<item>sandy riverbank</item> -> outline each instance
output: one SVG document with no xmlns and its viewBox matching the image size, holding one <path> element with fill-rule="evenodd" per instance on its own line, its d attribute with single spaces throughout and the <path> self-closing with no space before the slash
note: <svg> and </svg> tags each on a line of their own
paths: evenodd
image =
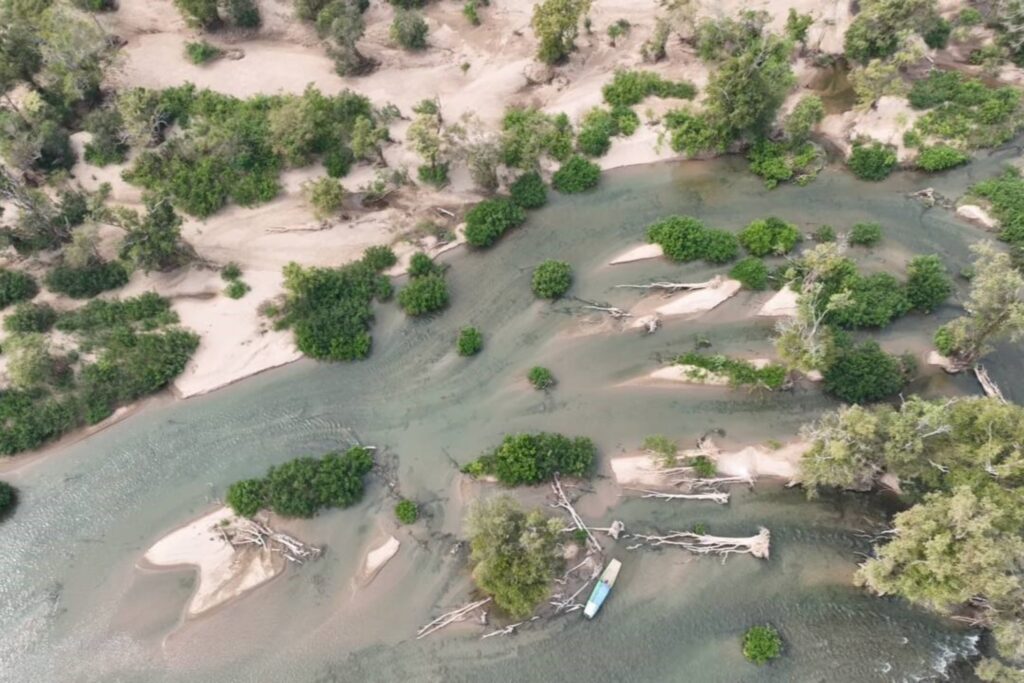
<svg viewBox="0 0 1024 683">
<path fill-rule="evenodd" d="M 735 450 L 704 453 L 714 461 L 718 474 L 722 476 L 751 477 L 778 477 L 793 483 L 799 480 L 799 460 L 810 445 L 802 441 L 795 441 L 776 448 L 760 445 L 754 445 Z M 610 464 L 616 482 L 621 486 L 661 487 L 668 483 L 662 467 L 656 457 L 647 452 L 634 452 L 611 459 Z"/>
</svg>

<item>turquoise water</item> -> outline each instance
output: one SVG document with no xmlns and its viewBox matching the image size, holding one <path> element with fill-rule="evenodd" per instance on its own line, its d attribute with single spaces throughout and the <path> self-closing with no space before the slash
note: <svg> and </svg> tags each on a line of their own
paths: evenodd
<svg viewBox="0 0 1024 683">
<path fill-rule="evenodd" d="M 938 180 L 899 174 L 884 184 L 867 184 L 830 171 L 808 186 L 767 191 L 734 160 L 625 169 L 606 174 L 598 193 L 556 200 L 489 252 L 448 254 L 453 306 L 438 318 L 410 322 L 390 303 L 379 308 L 372 359 L 358 364 L 324 365 L 306 360 L 186 402 L 155 401 L 121 424 L 29 464 L 10 477 L 25 493 L 17 515 L 0 527 L 0 680 L 35 681 L 678 681 L 905 681 L 935 679 L 958 654 L 972 650 L 975 635 L 899 602 L 870 597 L 850 584 L 857 560 L 869 548 L 861 532 L 879 528 L 883 511 L 877 498 L 851 495 L 808 504 L 800 492 L 761 482 L 753 493 L 739 489 L 728 507 L 618 499 L 604 481 L 582 507 L 594 521 L 625 520 L 629 528 L 669 530 L 704 521 L 715 533 L 748 535 L 764 524 L 773 532 L 772 558 L 695 559 L 683 553 L 614 551 L 625 567 L 599 618 L 590 623 L 571 615 L 510 637 L 479 641 L 480 628 L 468 626 L 415 642 L 415 629 L 438 613 L 466 601 L 470 584 L 463 554 L 452 554 L 468 490 L 458 483 L 457 468 L 511 431 L 541 429 L 588 435 L 598 443 L 604 459 L 637 445 L 647 433 L 666 433 L 690 444 L 710 429 L 723 429 L 725 445 L 791 438 L 800 426 L 834 404 L 811 386 L 769 396 L 714 388 L 615 387 L 706 337 L 717 351 L 753 356 L 769 354 L 772 323 L 745 315 L 770 295 L 744 292 L 700 320 L 673 322 L 649 338 L 628 333 L 584 334 L 592 322 L 576 302 L 538 303 L 529 291 L 530 269 L 543 258 L 558 257 L 574 265 L 574 295 L 628 307 L 639 295 L 613 285 L 655 279 L 704 279 L 717 271 L 707 266 L 652 261 L 611 268 L 602 264 L 641 241 L 645 224 L 670 212 L 689 213 L 731 230 L 770 213 L 795 222 L 807 232 L 825 222 L 841 230 L 860 220 L 876 220 L 887 229 L 881 249 L 853 251 L 866 268 L 899 272 L 911 254 L 939 252 L 954 273 L 969 262 L 968 245 L 985 234 L 905 195 L 928 184 L 955 197 L 975 173 L 986 177 L 1010 151 Z M 368 589 L 352 583 L 366 548 L 392 527 L 392 500 L 374 479 L 362 504 L 296 525 L 302 538 L 328 547 L 322 560 L 286 574 L 224 609 L 182 625 L 180 616 L 194 583 L 190 571 L 151 573 L 135 567 L 145 549 L 169 530 L 212 507 L 229 483 L 296 456 L 335 449 L 353 435 L 384 450 L 383 460 L 394 465 L 403 495 L 424 502 L 425 522 L 399 534 L 403 549 Z M 780 628 L 788 656 L 758 670 L 741 659 L 738 642 L 743 629 L 767 621 Z M 923 350 L 936 326 L 958 312 L 951 304 L 930 317 L 908 316 L 878 336 L 890 350 Z M 930 395 L 977 392 L 972 379 L 930 373 L 913 387 Z M 472 323 L 485 333 L 482 355 L 464 360 L 453 352 L 457 330 Z M 548 395 L 529 390 L 521 378 L 531 365 L 551 367 L 560 385 Z M 997 380 L 1019 371 L 1020 353 L 1006 348 L 990 364 Z"/>
</svg>

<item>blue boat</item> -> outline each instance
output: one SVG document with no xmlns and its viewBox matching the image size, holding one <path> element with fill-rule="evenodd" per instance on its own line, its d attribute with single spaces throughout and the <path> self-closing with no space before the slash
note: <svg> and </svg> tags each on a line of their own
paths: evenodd
<svg viewBox="0 0 1024 683">
<path fill-rule="evenodd" d="M 589 598 L 584 610 L 584 615 L 588 618 L 593 618 L 600 609 L 608 596 L 617 578 L 622 563 L 616 559 L 612 559 L 602 573 Z"/>
</svg>

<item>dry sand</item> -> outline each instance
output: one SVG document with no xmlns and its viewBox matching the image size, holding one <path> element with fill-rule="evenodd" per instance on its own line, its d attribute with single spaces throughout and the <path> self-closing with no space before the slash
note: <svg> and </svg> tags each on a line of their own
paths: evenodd
<svg viewBox="0 0 1024 683">
<path fill-rule="evenodd" d="M 371 582 L 385 565 L 396 555 L 399 550 L 401 544 L 394 536 L 390 536 L 385 542 L 371 550 L 366 556 L 363 567 L 360 574 L 360 581 L 365 585 Z"/>
<path fill-rule="evenodd" d="M 663 250 L 661 246 L 657 244 L 645 244 L 630 249 L 609 261 L 609 265 L 616 265 L 657 258 L 663 256 Z"/>
<path fill-rule="evenodd" d="M 719 475 L 745 477 L 778 477 L 794 483 L 799 477 L 799 460 L 810 445 L 802 441 L 795 441 L 774 449 L 759 445 L 745 447 L 740 450 L 708 454 L 714 461 Z M 616 482 L 621 486 L 665 486 L 666 478 L 657 459 L 649 453 L 639 452 L 613 458 L 610 463 Z"/>
<path fill-rule="evenodd" d="M 797 315 L 798 309 L 798 305 L 799 293 L 788 285 L 771 297 L 760 309 L 757 314 L 758 316 L 769 317 L 793 317 Z"/>
<path fill-rule="evenodd" d="M 730 382 L 728 377 L 714 373 L 697 366 L 685 364 L 674 364 L 659 368 L 648 375 L 638 380 L 634 380 L 630 383 L 671 382 L 715 386 L 728 386 Z M 769 359 L 758 358 L 747 361 L 757 368 L 762 368 L 772 364 Z"/>
<path fill-rule="evenodd" d="M 666 303 L 661 303 L 664 299 L 659 295 L 649 295 L 630 311 L 632 322 L 630 326 L 636 328 L 643 327 L 642 319 L 646 316 L 655 315 L 668 318 L 699 314 L 712 310 L 738 293 L 742 286 L 740 282 L 732 279 L 721 279 L 717 283 L 705 288 L 686 292 L 673 297 Z"/>
<path fill-rule="evenodd" d="M 992 229 L 999 226 L 999 222 L 986 211 L 983 207 L 972 204 L 965 204 L 957 207 L 956 211 L 956 215 L 967 220 L 978 224 L 988 229 Z"/>
<path fill-rule="evenodd" d="M 187 615 L 192 617 L 223 604 L 268 581 L 283 570 L 283 560 L 270 554 L 254 550 L 237 551 L 212 529 L 235 515 L 229 507 L 222 507 L 172 532 L 155 543 L 143 556 L 144 563 L 157 567 L 196 566 L 199 574 L 198 585 L 187 607 Z"/>
</svg>

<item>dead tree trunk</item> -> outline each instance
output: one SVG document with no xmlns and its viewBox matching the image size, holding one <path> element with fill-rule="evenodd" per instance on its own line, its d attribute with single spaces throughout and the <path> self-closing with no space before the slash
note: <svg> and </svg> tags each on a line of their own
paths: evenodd
<svg viewBox="0 0 1024 683">
<path fill-rule="evenodd" d="M 992 380 L 988 373 L 987 369 L 980 365 L 974 366 L 974 373 L 987 396 L 992 398 L 996 398 L 1002 403 L 1007 403 L 1007 401 L 998 385 Z"/>
<path fill-rule="evenodd" d="M 557 474 L 553 478 L 551 486 L 557 500 L 553 507 L 564 509 L 570 516 L 576 528 L 586 533 L 588 540 L 588 547 L 599 553 L 604 549 L 576 511 L 566 495 Z"/>
<path fill-rule="evenodd" d="M 728 504 L 730 495 L 726 492 L 715 491 L 711 492 L 686 494 L 682 493 L 665 493 L 644 489 L 628 489 L 644 493 L 643 498 L 648 498 L 664 500 L 680 500 L 711 501 L 720 504 Z"/>
<path fill-rule="evenodd" d="M 258 520 L 241 517 L 236 517 L 226 525 L 216 527 L 223 538 L 234 548 L 254 546 L 266 551 L 279 554 L 287 560 L 296 564 L 300 564 L 318 558 L 322 552 L 322 548 L 311 546 L 286 533 L 275 531 L 268 526 L 264 520 Z"/>
<path fill-rule="evenodd" d="M 478 609 L 491 602 L 492 598 L 488 597 L 456 609 L 441 615 L 422 627 L 417 632 L 416 640 L 427 636 L 452 624 L 463 621 L 469 614 Z"/>
<path fill-rule="evenodd" d="M 748 554 L 761 559 L 768 559 L 770 547 L 770 531 L 762 527 L 757 535 L 745 538 L 721 537 L 690 532 L 670 532 L 664 535 L 631 534 L 638 542 L 626 548 L 630 550 L 647 547 L 675 546 L 696 554 L 713 554 L 725 556 L 732 554 Z"/>
</svg>

